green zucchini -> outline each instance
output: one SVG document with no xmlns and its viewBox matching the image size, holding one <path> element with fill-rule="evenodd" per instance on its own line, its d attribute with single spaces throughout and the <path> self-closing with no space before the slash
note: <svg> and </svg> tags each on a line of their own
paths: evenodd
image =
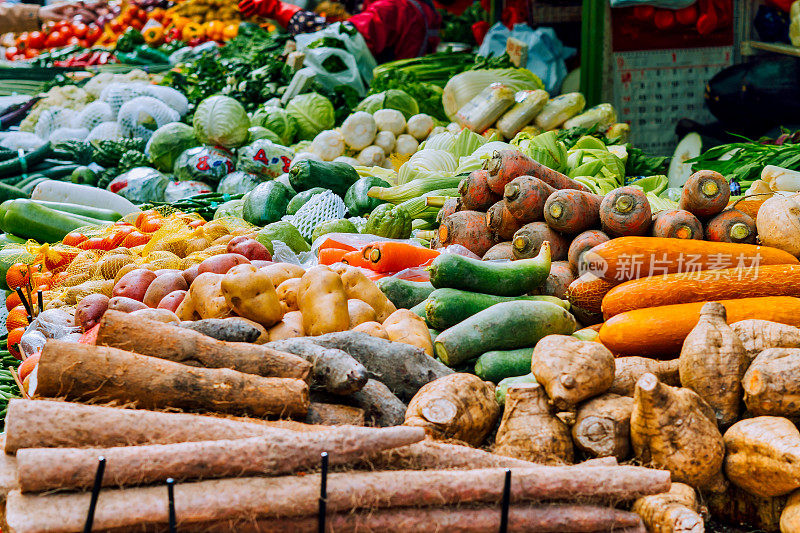
<svg viewBox="0 0 800 533">
<path fill-rule="evenodd" d="M 0 248 L 8 244 L 22 244 L 26 241 L 23 239 L 7 233 L 0 233 Z"/>
<path fill-rule="evenodd" d="M 19 199 L 6 203 L 5 212 L 0 221 L 0 230 L 27 239 L 33 239 L 40 243 L 50 243 L 57 242 L 73 230 L 92 224 L 98 224 L 102 222 L 77 216 L 54 210 L 27 199 Z"/>
<path fill-rule="evenodd" d="M 499 405 L 504 406 L 508 388 L 517 384 L 538 383 L 532 373 L 518 376 L 508 377 L 500 381 L 497 385 L 495 391 L 495 396 Z"/>
<path fill-rule="evenodd" d="M 45 143 L 44 145 L 28 153 L 21 158 L 17 157 L 0 163 L 0 177 L 12 176 L 26 171 L 46 159 L 51 152 L 51 147 L 50 143 Z"/>
<path fill-rule="evenodd" d="M 573 316 L 562 307 L 550 302 L 540 301 L 519 300 L 497 304 L 474 315 L 441 333 L 434 344 L 435 354 L 449 366 L 453 367 L 490 350 L 507 350 L 533 346 L 543 337 L 553 334 L 564 334 L 569 335 L 576 330 L 576 322 Z"/>
<path fill-rule="evenodd" d="M 0 202 L 3 202 L 7 200 L 21 198 L 27 198 L 29 195 L 15 186 L 0 183 Z"/>
<path fill-rule="evenodd" d="M 474 373 L 483 380 L 498 383 L 505 378 L 515 376 L 519 376 L 530 373 L 533 347 L 527 347 L 514 350 L 494 351 L 490 351 L 483 354 L 477 359 L 474 369 Z"/>
<path fill-rule="evenodd" d="M 549 243 L 544 243 L 537 257 L 509 262 L 488 262 L 453 254 L 442 254 L 435 258 L 429 268 L 431 284 L 437 288 L 453 288 L 468 291 L 492 294 L 502 296 L 517 296 L 530 293 L 540 286 L 549 275 L 551 260 Z"/>
<path fill-rule="evenodd" d="M 16 187 L 21 189 L 30 182 L 45 177 L 38 173 L 33 173 L 35 174 L 30 174 L 26 177 L 15 184 Z"/>
<path fill-rule="evenodd" d="M 381 279 L 376 282 L 377 285 L 390 301 L 399 309 L 410 309 L 423 301 L 434 291 L 434 287 L 428 282 L 418 282 L 401 279 L 393 276 L 389 276 Z"/>
<path fill-rule="evenodd" d="M 50 178 L 43 177 L 38 175 L 34 175 L 34 178 L 23 185 L 16 186 L 25 193 L 29 197 L 32 193 L 36 186 L 42 182 L 50 180 Z"/>
<path fill-rule="evenodd" d="M 409 309 L 409 310 L 416 314 L 427 321 L 426 316 L 426 307 L 427 299 L 414 306 Z"/>
<path fill-rule="evenodd" d="M 293 166 L 289 173 L 289 180 L 293 189 L 300 192 L 316 187 L 325 187 L 341 197 L 345 196 L 348 189 L 359 179 L 359 175 L 351 165 L 341 162 L 329 162 L 309 160 L 303 160 Z"/>
<path fill-rule="evenodd" d="M 112 210 L 76 204 L 61 202 L 57 202 L 34 200 L 35 202 L 48 208 L 74 215 L 78 215 L 101 221 L 115 222 L 123 218 L 120 214 Z"/>
<path fill-rule="evenodd" d="M 431 327 L 443 330 L 453 326 L 475 314 L 499 303 L 519 300 L 538 301 L 546 301 L 560 306 L 569 311 L 570 303 L 553 296 L 542 295 L 509 297 L 465 291 L 454 289 L 444 288 L 435 290 L 427 297 L 426 313 L 427 321 Z"/>
<path fill-rule="evenodd" d="M 259 184 L 244 197 L 243 210 L 243 219 L 252 224 L 258 226 L 264 226 L 271 223 L 279 221 L 283 215 L 285 215 L 287 206 L 293 195 L 291 191 L 284 185 L 277 181 L 273 180 L 265 182 Z"/>
<path fill-rule="evenodd" d="M 41 175 L 52 179 L 56 179 L 71 175 L 73 171 L 80 167 L 80 165 L 74 164 L 66 164 L 64 165 L 54 166 L 50 168 L 37 171 L 37 174 L 41 174 Z"/>
</svg>

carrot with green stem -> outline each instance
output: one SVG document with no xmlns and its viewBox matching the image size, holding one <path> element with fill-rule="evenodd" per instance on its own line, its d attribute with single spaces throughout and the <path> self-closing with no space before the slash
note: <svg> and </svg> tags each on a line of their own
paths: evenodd
<svg viewBox="0 0 800 533">
<path fill-rule="evenodd" d="M 488 170 L 477 170 L 472 172 L 460 182 L 458 191 L 461 196 L 461 201 L 464 209 L 480 211 L 484 211 L 499 200 L 501 192 L 496 193 L 491 190 L 487 182 L 488 174 Z"/>
<path fill-rule="evenodd" d="M 557 190 L 540 179 L 525 175 L 514 179 L 504 187 L 504 200 L 506 207 L 514 217 L 524 223 L 535 222 L 543 219 L 545 203 L 550 195 Z"/>
<path fill-rule="evenodd" d="M 651 230 L 651 235 L 655 237 L 685 239 L 703 239 L 703 228 L 699 220 L 693 214 L 688 211 L 680 209 L 664 210 L 657 213 L 653 218 L 653 224 Z"/>
<path fill-rule="evenodd" d="M 750 244 L 756 244 L 756 238 L 757 232 L 755 221 L 748 215 L 736 209 L 726 209 L 709 221 L 706 226 L 706 239 L 710 241 L 739 243 Z"/>
<path fill-rule="evenodd" d="M 588 188 L 582 184 L 555 170 L 549 168 L 539 163 L 528 156 L 514 149 L 515 150 L 501 150 L 494 153 L 493 157 L 485 163 L 485 168 L 488 172 L 487 180 L 490 190 L 497 194 L 502 194 L 506 185 L 519 176 L 528 175 L 538 178 L 556 189 L 573 189 L 590 192 Z"/>
<path fill-rule="evenodd" d="M 603 198 L 596 194 L 575 190 L 567 189 L 556 191 L 548 197 L 544 207 L 544 217 L 549 226 L 558 232 L 575 234 L 589 229 L 598 226 L 600 221 L 600 206 Z"/>
<path fill-rule="evenodd" d="M 369 260 L 372 265 L 371 268 L 378 272 L 398 272 L 405 269 L 418 267 L 423 265 L 436 258 L 440 253 L 439 251 L 426 248 L 403 242 L 386 241 L 373 244 L 369 256 Z"/>
<path fill-rule="evenodd" d="M 505 241 L 510 240 L 523 224 L 519 219 L 515 218 L 507 208 L 504 201 L 499 201 L 490 207 L 486 214 L 486 225 L 492 233 L 496 236 L 499 241 Z"/>
<path fill-rule="evenodd" d="M 718 172 L 710 170 L 701 170 L 691 175 L 684 185 L 679 203 L 679 208 L 690 212 L 701 219 L 707 219 L 721 212 L 728 204 L 730 196 L 730 188 L 728 182 L 723 175 Z"/>
<path fill-rule="evenodd" d="M 600 221 L 604 232 L 610 235 L 620 236 L 645 235 L 650 228 L 652 221 L 652 214 L 649 202 L 644 192 L 637 187 L 625 186 L 613 190 L 606 195 L 600 205 Z"/>
</svg>

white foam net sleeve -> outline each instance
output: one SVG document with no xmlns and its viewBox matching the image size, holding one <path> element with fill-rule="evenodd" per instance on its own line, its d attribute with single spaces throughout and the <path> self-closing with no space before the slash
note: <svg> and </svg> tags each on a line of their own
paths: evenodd
<svg viewBox="0 0 800 533">
<path fill-rule="evenodd" d="M 34 129 L 34 133 L 39 137 L 43 139 L 48 139 L 51 133 L 57 129 L 71 127 L 72 123 L 77 113 L 73 110 L 56 106 L 45 110 L 41 113 Z"/>
<path fill-rule="evenodd" d="M 22 149 L 26 151 L 30 151 L 40 147 L 45 144 L 46 140 L 41 138 L 34 134 L 29 132 L 13 131 L 14 132 L 0 133 L 0 146 L 13 150 L 17 150 Z"/>
<path fill-rule="evenodd" d="M 87 128 L 58 128 L 52 132 L 49 138 L 50 142 L 55 144 L 66 141 L 73 140 L 84 141 L 90 132 Z"/>
<path fill-rule="evenodd" d="M 187 98 L 179 91 L 170 87 L 151 85 L 148 88 L 148 96 L 151 96 L 165 103 L 167 106 L 176 111 L 182 116 L 187 114 L 189 110 L 189 103 Z"/>
<path fill-rule="evenodd" d="M 113 121 L 115 117 L 113 111 L 108 103 L 101 101 L 94 101 L 77 113 L 72 122 L 72 127 L 77 128 L 84 128 L 91 130 L 98 125 L 104 122 Z"/>
<path fill-rule="evenodd" d="M 149 84 L 143 83 L 111 83 L 104 88 L 101 93 L 99 99 L 109 104 L 115 116 L 124 104 L 138 97 L 147 95 Z"/>
<path fill-rule="evenodd" d="M 84 87 L 85 91 L 96 99 L 100 98 L 100 96 L 103 90 L 114 78 L 114 74 L 107 72 L 103 72 L 95 75 L 88 81 Z"/>
<path fill-rule="evenodd" d="M 178 113 L 156 98 L 144 96 L 135 98 L 123 105 L 120 109 L 117 120 L 120 124 L 124 134 L 133 137 L 149 139 L 155 129 L 171 122 L 179 121 L 181 117 Z M 152 129 L 143 125 L 149 122 L 155 123 Z"/>
<path fill-rule="evenodd" d="M 310 239 L 314 229 L 319 223 L 343 218 L 346 212 L 346 207 L 342 199 L 330 190 L 325 192 L 315 195 L 292 216 L 284 216 L 282 220 L 286 220 L 293 224 L 306 239 Z"/>
<path fill-rule="evenodd" d="M 88 142 L 98 140 L 116 140 L 124 138 L 125 136 L 119 123 L 110 121 L 101 123 L 94 127 L 89 133 L 85 140 Z"/>
</svg>

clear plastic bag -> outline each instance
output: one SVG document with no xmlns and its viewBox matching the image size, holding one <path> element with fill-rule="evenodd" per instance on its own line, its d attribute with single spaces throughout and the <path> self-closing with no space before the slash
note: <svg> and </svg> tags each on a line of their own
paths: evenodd
<svg viewBox="0 0 800 533">
<path fill-rule="evenodd" d="M 134 203 L 141 203 L 159 201 L 164 201 L 164 195 L 169 179 L 163 174 L 154 169 L 147 167 L 137 167 L 116 177 L 108 186 L 108 190 L 116 193 Z"/>
</svg>

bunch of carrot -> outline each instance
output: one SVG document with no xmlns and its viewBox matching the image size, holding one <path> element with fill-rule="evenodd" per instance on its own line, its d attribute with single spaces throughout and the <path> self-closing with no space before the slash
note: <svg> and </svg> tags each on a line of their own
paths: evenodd
<svg viewBox="0 0 800 533">
<path fill-rule="evenodd" d="M 380 241 L 367 244 L 358 250 L 335 247 L 333 243 L 331 247 L 320 248 L 318 258 L 320 264 L 331 265 L 339 262 L 369 270 L 381 275 L 392 274 L 403 270 L 425 266 L 438 256 L 440 252 L 407 242 L 389 241 Z"/>
</svg>

